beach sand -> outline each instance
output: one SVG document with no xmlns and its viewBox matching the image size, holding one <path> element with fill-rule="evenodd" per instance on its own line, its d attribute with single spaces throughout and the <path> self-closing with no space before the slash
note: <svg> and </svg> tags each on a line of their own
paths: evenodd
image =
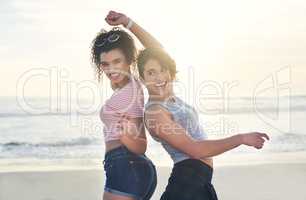
<svg viewBox="0 0 306 200">
<path fill-rule="evenodd" d="M 213 183 L 218 194 L 219 200 L 286 200 L 290 199 L 299 200 L 306 200 L 306 164 L 260 164 L 262 165 L 240 166 L 219 166 L 214 169 L 214 174 Z M 74 170 L 70 169 L 60 170 L 56 170 L 5 172 L 0 172 L 0 200 L 101 200 L 103 191 L 104 179 L 104 175 L 102 169 L 81 170 L 77 169 Z M 162 193 L 166 185 L 171 169 L 167 167 L 158 167 L 158 185 L 152 200 L 158 200 Z"/>
</svg>

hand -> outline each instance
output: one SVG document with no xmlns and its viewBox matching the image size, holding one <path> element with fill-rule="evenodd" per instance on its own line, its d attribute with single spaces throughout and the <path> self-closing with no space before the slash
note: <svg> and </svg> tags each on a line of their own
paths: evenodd
<svg viewBox="0 0 306 200">
<path fill-rule="evenodd" d="M 241 134 L 242 140 L 242 144 L 249 146 L 251 146 L 257 149 L 261 149 L 263 147 L 265 140 L 269 140 L 269 136 L 267 134 L 263 133 L 255 132 L 250 132 L 252 133 Z"/>
<path fill-rule="evenodd" d="M 113 11 L 110 11 L 106 17 L 105 20 L 109 25 L 114 26 L 120 25 L 127 26 L 128 22 L 129 22 L 129 18 L 125 15 L 124 14 Z"/>
<path fill-rule="evenodd" d="M 131 122 L 131 121 L 130 117 L 125 114 L 119 114 L 121 119 L 118 122 L 118 126 L 119 132 L 121 137 L 129 135 L 133 135 L 133 133 L 136 133 L 137 126 L 136 128 L 135 123 Z"/>
</svg>

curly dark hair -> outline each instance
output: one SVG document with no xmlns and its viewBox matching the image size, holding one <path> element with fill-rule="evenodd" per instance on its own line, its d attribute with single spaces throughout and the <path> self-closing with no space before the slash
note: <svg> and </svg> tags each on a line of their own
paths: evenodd
<svg viewBox="0 0 306 200">
<path fill-rule="evenodd" d="M 95 68 L 98 81 L 100 81 L 102 73 L 102 71 L 100 67 L 100 57 L 101 53 L 108 52 L 114 49 L 118 49 L 121 50 L 125 57 L 127 63 L 130 65 L 134 64 L 136 60 L 137 49 L 136 48 L 134 40 L 130 34 L 118 27 L 115 27 L 109 31 L 102 29 L 93 40 L 91 46 L 91 61 L 94 65 L 94 69 Z M 113 36 L 114 33 L 118 38 L 114 42 L 110 42 L 108 39 Z"/>
<path fill-rule="evenodd" d="M 166 51 L 161 48 L 147 48 L 139 52 L 137 59 L 137 65 L 139 77 L 140 76 L 143 80 L 144 76 L 144 67 L 147 62 L 151 59 L 154 59 L 159 62 L 159 63 L 164 69 L 169 70 L 171 76 L 174 80 L 176 78 L 176 74 L 177 72 L 176 68 L 176 64 L 175 62 Z"/>
</svg>

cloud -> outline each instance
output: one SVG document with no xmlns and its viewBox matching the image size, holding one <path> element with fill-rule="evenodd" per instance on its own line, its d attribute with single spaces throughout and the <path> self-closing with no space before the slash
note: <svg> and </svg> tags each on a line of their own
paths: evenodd
<svg viewBox="0 0 306 200">
<path fill-rule="evenodd" d="M 78 71 L 80 77 L 89 72 L 89 50 L 90 42 L 101 27 L 107 27 L 104 18 L 107 11 L 113 9 L 126 13 L 162 42 L 171 55 L 176 59 L 189 65 L 196 65 L 208 75 L 215 74 L 221 77 L 218 72 L 229 68 L 228 66 L 249 65 L 251 71 L 264 71 L 268 69 L 266 63 L 274 63 L 275 59 L 280 61 L 275 64 L 291 64 L 293 59 L 305 65 L 305 60 L 302 54 L 305 50 L 306 38 L 306 27 L 304 21 L 306 15 L 305 2 L 295 0 L 281 3 L 277 1 L 252 1 L 238 0 L 218 2 L 208 1 L 181 1 L 175 4 L 171 1 L 164 1 L 158 0 L 154 1 L 98 0 L 77 1 L 71 0 L 0 0 L 0 22 L 1 26 L 0 37 L 0 50 L 1 64 L 9 67 L 13 74 L 27 69 L 32 66 L 40 66 L 44 67 L 57 66 L 70 67 L 71 71 Z M 5 73 L 6 68 L 0 68 L 0 73 Z M 211 65 L 220 66 L 219 70 Z M 242 78 L 240 73 L 235 77 Z M 15 79 L 11 75 L 8 79 Z"/>
</svg>

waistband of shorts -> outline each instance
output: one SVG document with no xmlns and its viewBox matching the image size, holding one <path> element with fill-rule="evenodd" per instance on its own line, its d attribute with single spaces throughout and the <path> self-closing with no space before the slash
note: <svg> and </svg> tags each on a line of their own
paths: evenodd
<svg viewBox="0 0 306 200">
<path fill-rule="evenodd" d="M 132 155 L 133 153 L 127 149 L 128 148 L 123 145 L 120 146 L 115 148 L 107 152 L 106 152 L 105 156 L 105 160 L 111 159 L 118 156 L 128 155 Z"/>
<path fill-rule="evenodd" d="M 206 179 L 211 180 L 213 173 L 213 168 L 200 160 L 196 159 L 185 159 L 185 160 L 175 163 L 173 168 L 175 171 L 179 171 L 189 169 L 195 172 L 198 176 L 203 177 Z"/>
<path fill-rule="evenodd" d="M 132 157 L 136 157 L 141 158 L 145 160 L 155 167 L 152 161 L 144 154 L 138 155 L 140 154 L 136 154 L 130 151 L 126 146 L 122 145 L 118 147 L 111 150 L 106 153 L 104 158 L 103 163 L 110 161 L 114 159 L 125 157 L 129 157 L 128 156 Z"/>
</svg>

